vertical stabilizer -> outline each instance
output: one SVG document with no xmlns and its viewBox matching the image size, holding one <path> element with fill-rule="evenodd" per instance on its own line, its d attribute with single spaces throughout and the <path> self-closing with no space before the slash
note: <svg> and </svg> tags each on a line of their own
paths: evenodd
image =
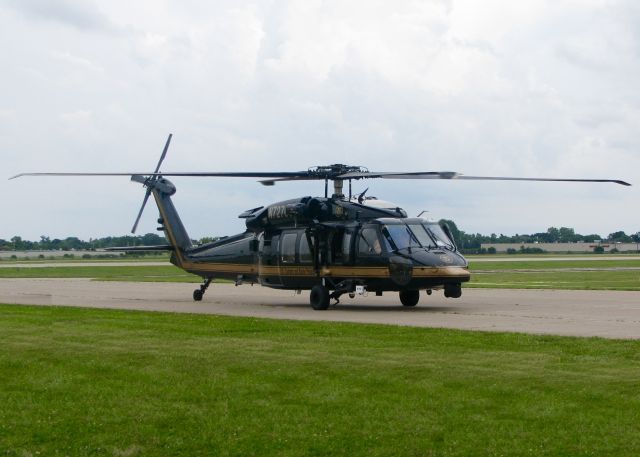
<svg viewBox="0 0 640 457">
<path fill-rule="evenodd" d="M 165 187 L 168 183 L 174 190 L 170 194 L 165 192 L 157 187 L 152 190 L 160 215 L 159 223 L 168 241 L 175 248 L 177 255 L 183 251 L 192 247 L 192 242 L 183 224 L 171 199 L 171 195 L 175 192 L 175 188 L 170 182 L 163 178 L 157 182 Z"/>
</svg>

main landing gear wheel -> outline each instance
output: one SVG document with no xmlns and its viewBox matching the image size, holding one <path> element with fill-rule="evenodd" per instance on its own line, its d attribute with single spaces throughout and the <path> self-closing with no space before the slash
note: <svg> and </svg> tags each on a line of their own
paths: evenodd
<svg viewBox="0 0 640 457">
<path fill-rule="evenodd" d="M 205 292 L 209 286 L 213 278 L 206 278 L 200 288 L 195 290 L 194 289 L 193 296 L 194 301 L 201 301 L 203 298 Z"/>
<path fill-rule="evenodd" d="M 419 290 L 403 290 L 399 292 L 399 297 L 401 302 L 403 306 L 408 307 L 412 307 L 416 306 L 419 300 Z"/>
<path fill-rule="evenodd" d="M 325 286 L 321 285 L 316 285 L 311 289 L 310 296 L 310 304 L 314 310 L 325 310 L 328 308 L 330 301 L 330 297 L 329 290 Z"/>
</svg>

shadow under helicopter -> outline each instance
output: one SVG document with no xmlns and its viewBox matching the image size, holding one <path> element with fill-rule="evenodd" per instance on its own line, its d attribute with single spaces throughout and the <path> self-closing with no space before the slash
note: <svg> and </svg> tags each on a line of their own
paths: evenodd
<svg viewBox="0 0 640 457">
<path fill-rule="evenodd" d="M 412 313 L 422 314 L 437 313 L 459 314 L 463 312 L 465 308 L 452 306 L 431 306 L 425 305 L 414 307 L 405 307 L 397 305 L 370 305 L 358 303 L 350 304 L 341 302 L 341 303 L 330 305 L 327 311 L 344 312 L 357 312 L 361 313 L 382 312 L 389 313 L 389 312 Z M 270 308 L 299 309 L 308 309 L 312 311 L 306 303 L 282 303 L 260 303 L 260 306 Z"/>
</svg>

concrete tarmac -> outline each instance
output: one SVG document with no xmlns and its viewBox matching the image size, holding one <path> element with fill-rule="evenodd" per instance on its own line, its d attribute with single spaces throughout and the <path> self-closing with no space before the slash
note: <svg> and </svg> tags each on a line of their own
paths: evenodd
<svg viewBox="0 0 640 457">
<path fill-rule="evenodd" d="M 414 308 L 401 307 L 397 294 L 389 292 L 379 298 L 373 294 L 350 299 L 343 295 L 341 303 L 325 311 L 314 311 L 309 306 L 307 290 L 298 295 L 293 292 L 246 285 L 236 287 L 231 284 L 212 284 L 202 302 L 194 302 L 191 297 L 196 284 L 176 283 L 140 283 L 92 281 L 87 279 L 0 279 L 0 303 L 15 304 L 50 305 L 228 315 L 316 321 L 335 321 L 491 331 L 508 331 L 529 333 L 631 339 L 640 339 L 640 292 L 628 291 L 575 291 L 529 290 L 464 289 L 461 299 L 446 299 L 441 291 L 429 296 L 422 292 L 420 303 Z"/>
</svg>

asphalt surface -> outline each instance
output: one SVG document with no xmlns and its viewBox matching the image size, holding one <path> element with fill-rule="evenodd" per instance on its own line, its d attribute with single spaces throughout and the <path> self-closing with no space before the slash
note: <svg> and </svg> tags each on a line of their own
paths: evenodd
<svg viewBox="0 0 640 457">
<path fill-rule="evenodd" d="M 194 302 L 191 297 L 196 284 L 174 283 L 136 283 L 92 281 L 85 279 L 0 279 L 0 303 L 15 304 L 51 305 L 211 314 L 319 321 L 336 321 L 491 331 L 509 331 L 529 333 L 632 339 L 640 339 L 640 292 L 465 289 L 461 299 L 446 299 L 440 291 L 428 296 L 422 292 L 420 302 L 416 308 L 402 308 L 396 293 L 386 293 L 381 298 L 374 295 L 358 296 L 353 300 L 344 295 L 340 303 L 326 311 L 313 311 L 308 304 L 308 291 L 298 295 L 291 291 L 283 291 L 248 285 L 237 287 L 230 284 L 212 284 L 202 302 Z"/>
</svg>

